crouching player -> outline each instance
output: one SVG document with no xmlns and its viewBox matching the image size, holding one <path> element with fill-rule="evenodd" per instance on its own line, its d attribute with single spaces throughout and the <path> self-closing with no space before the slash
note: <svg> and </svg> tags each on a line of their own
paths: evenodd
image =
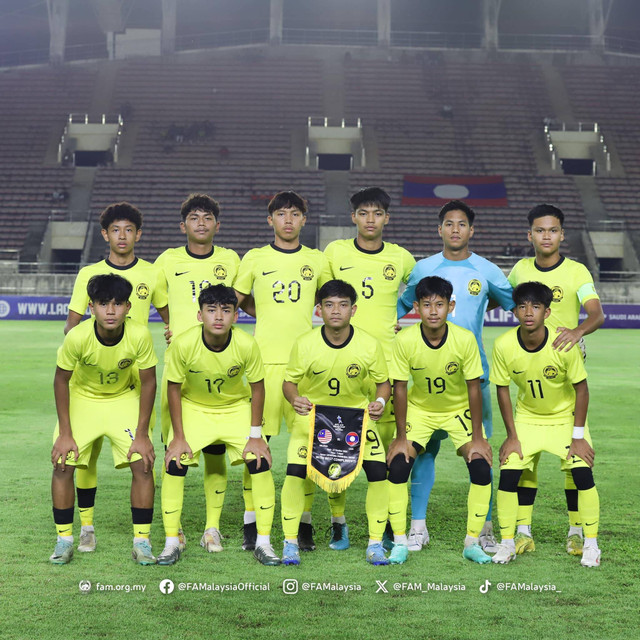
<svg viewBox="0 0 640 640">
<path fill-rule="evenodd" d="M 319 305 L 324 325 L 301 336 L 294 344 L 284 378 L 283 391 L 285 397 L 296 413 L 288 447 L 286 476 L 282 491 L 282 524 L 285 539 L 282 562 L 288 565 L 299 565 L 298 527 L 304 508 L 305 484 L 310 424 L 308 415 L 314 404 L 368 409 L 371 420 L 379 420 L 391 392 L 384 353 L 381 344 L 366 332 L 351 325 L 350 321 L 356 310 L 356 291 L 351 285 L 341 280 L 330 280 L 318 290 Z M 366 499 L 366 511 L 369 527 L 369 540 L 365 560 L 374 565 L 389 564 L 381 542 L 387 519 L 388 497 L 383 446 L 374 422 L 369 422 L 366 437 L 363 466 L 369 484 Z M 371 403 L 368 394 L 373 382 L 376 386 L 376 400 Z"/>
<path fill-rule="evenodd" d="M 421 322 L 399 333 L 394 344 L 390 372 L 394 387 L 394 405 L 397 430 L 396 439 L 391 443 L 387 456 L 389 468 L 389 511 L 395 545 L 389 558 L 391 563 L 403 563 L 407 557 L 406 517 L 408 500 L 407 483 L 414 460 L 425 448 L 436 430 L 442 429 L 449 434 L 457 452 L 467 464 L 471 484 L 468 495 L 467 533 L 462 556 L 481 565 L 491 561 L 478 542 L 488 510 L 491 496 L 491 478 L 492 450 L 484 435 L 482 423 L 482 396 L 480 382 L 483 370 L 478 345 L 473 333 L 446 320 L 456 304 L 451 300 L 453 289 L 450 282 L 435 275 L 421 279 L 415 289 L 414 309 L 421 316 Z M 414 384 L 407 393 L 409 378 Z"/>
<path fill-rule="evenodd" d="M 531 470 L 538 454 L 543 451 L 559 456 L 562 470 L 570 470 L 578 490 L 578 511 L 584 528 L 585 538 L 581 565 L 588 567 L 599 566 L 601 553 L 597 543 L 599 515 L 599 499 L 592 473 L 594 454 L 586 422 L 588 403 L 587 376 L 580 350 L 561 351 L 553 348 L 554 336 L 550 336 L 544 320 L 549 316 L 553 294 L 550 288 L 540 282 L 526 282 L 517 286 L 512 294 L 515 304 L 514 313 L 520 325 L 497 338 L 494 345 L 491 381 L 496 384 L 498 401 L 508 437 L 500 448 L 501 469 L 497 501 L 502 540 L 492 562 L 506 564 L 516 558 L 514 538 L 518 506 L 517 485 L 524 469 Z M 518 396 L 514 418 L 509 391 L 510 380 L 518 386 Z"/>
<path fill-rule="evenodd" d="M 141 565 L 156 564 L 149 541 L 154 497 L 153 465 L 155 454 L 149 435 L 149 423 L 156 391 L 155 366 L 157 362 L 148 328 L 126 317 L 130 309 L 131 282 L 115 274 L 94 275 L 86 285 L 94 320 L 84 322 L 70 330 L 58 352 L 54 388 L 58 419 L 51 457 L 53 465 L 52 489 L 53 513 L 59 540 L 49 561 L 55 564 L 67 564 L 73 556 L 74 467 L 87 468 L 93 445 L 105 435 L 110 439 L 115 468 L 130 467 L 132 473 L 131 508 L 134 530 L 133 559 Z M 136 367 L 139 371 L 140 387 L 136 383 Z"/>
<path fill-rule="evenodd" d="M 224 444 L 232 464 L 242 464 L 244 459 L 251 474 L 257 521 L 257 538 L 254 555 L 264 565 L 279 565 L 281 560 L 275 555 L 270 542 L 270 533 L 274 514 L 275 492 L 271 470 L 271 454 L 261 434 L 264 402 L 264 368 L 257 344 L 251 335 L 232 326 L 237 319 L 238 299 L 233 289 L 220 284 L 203 289 L 198 298 L 198 321 L 202 323 L 184 332 L 174 339 L 167 351 L 166 358 L 168 387 L 167 391 L 172 427 L 169 434 L 161 496 L 166 543 L 157 563 L 163 565 L 173 565 L 182 554 L 178 536 L 183 502 L 185 476 L 189 466 L 197 466 L 201 451 L 210 445 Z"/>
</svg>

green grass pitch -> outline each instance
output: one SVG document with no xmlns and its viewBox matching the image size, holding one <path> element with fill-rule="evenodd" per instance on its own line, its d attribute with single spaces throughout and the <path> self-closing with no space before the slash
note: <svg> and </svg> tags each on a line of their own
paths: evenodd
<svg viewBox="0 0 640 640">
<path fill-rule="evenodd" d="M 478 566 L 461 559 L 461 547 L 465 532 L 467 471 L 447 440 L 442 445 L 428 520 L 432 543 L 402 566 L 372 567 L 365 564 L 366 527 L 363 476 L 349 489 L 347 511 L 353 547 L 344 553 L 328 550 L 329 511 L 326 498 L 318 489 L 313 510 L 318 551 L 303 555 L 301 567 L 262 567 L 240 547 L 242 533 L 241 469 L 231 469 L 222 523 L 225 552 L 207 555 L 198 544 L 205 520 L 201 470 L 192 469 L 187 476 L 183 521 L 189 548 L 175 567 L 139 567 L 130 558 L 129 471 L 112 469 L 109 446 L 105 443 L 100 461 L 95 523 L 99 546 L 94 554 L 78 554 L 68 566 L 51 566 L 48 561 L 55 539 L 50 500 L 50 453 L 55 415 L 52 388 L 56 349 L 62 338 L 62 322 L 1 322 L 0 327 L 3 367 L 0 391 L 2 484 L 0 582 L 0 618 L 5 638 L 205 638 L 383 638 L 464 639 L 627 638 L 639 628 L 638 517 L 640 502 L 640 467 L 637 463 L 639 331 L 602 330 L 587 338 L 590 397 L 589 421 L 597 454 L 595 475 L 601 501 L 600 545 L 603 551 L 601 568 L 588 570 L 563 551 L 567 526 L 562 477 L 556 460 L 543 456 L 534 522 L 537 550 L 507 566 Z M 279 494 L 285 469 L 286 434 L 272 440 L 276 487 Z M 158 489 L 152 539 L 156 553 L 162 548 L 163 536 Z M 230 591 L 180 590 L 180 583 L 230 585 Z M 494 453 L 502 441 L 503 429 L 494 400 Z M 298 594 L 284 594 L 283 582 L 287 578 L 298 579 Z M 277 510 L 273 536 L 276 550 L 281 550 L 282 535 Z M 246 582 L 269 586 L 267 591 L 241 591 L 238 585 Z M 173 594 L 163 594 L 158 585 L 168 577 L 176 584 Z M 160 324 L 152 327 L 160 360 L 163 350 Z M 502 329 L 486 329 L 487 350 Z M 80 593 L 79 583 L 85 579 L 94 585 L 89 593 Z M 159 459 L 162 453 L 158 426 L 154 438 Z M 123 586 L 126 590 L 103 590 L 100 585 Z M 492 582 L 486 594 L 479 591 L 486 580 Z M 80 531 L 76 514 L 76 541 Z M 319 584 L 334 588 L 319 591 Z"/>
</svg>

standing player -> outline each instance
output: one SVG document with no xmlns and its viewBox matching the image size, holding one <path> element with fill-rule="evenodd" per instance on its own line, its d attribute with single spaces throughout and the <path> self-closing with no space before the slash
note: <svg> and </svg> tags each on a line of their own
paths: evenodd
<svg viewBox="0 0 640 640">
<path fill-rule="evenodd" d="M 522 259 L 516 263 L 509 276 L 509 281 L 514 287 L 523 282 L 538 281 L 548 286 L 553 292 L 550 314 L 545 324 L 549 329 L 553 338 L 553 349 L 568 350 L 578 344 L 585 358 L 586 354 L 583 337 L 597 330 L 604 322 L 603 310 L 590 273 L 584 265 L 560 255 L 560 246 L 564 238 L 564 214 L 559 208 L 548 204 L 542 204 L 532 208 L 527 217 L 529 225 L 528 238 L 535 250 L 535 257 Z M 518 488 L 519 506 L 515 542 L 517 554 L 536 550 L 531 533 L 532 513 L 537 489 L 537 474 L 538 454 L 535 458 L 532 469 L 523 469 Z M 565 475 L 565 492 L 570 524 L 566 546 L 569 555 L 581 555 L 583 545 L 582 521 L 578 511 L 578 492 L 571 473 L 568 469 Z M 579 312 L 582 304 L 588 316 L 583 322 L 579 323 Z"/>
<path fill-rule="evenodd" d="M 258 534 L 254 555 L 264 565 L 276 565 L 281 563 L 271 547 L 270 534 L 275 505 L 275 488 L 270 470 L 271 455 L 261 433 L 264 398 L 264 369 L 256 341 L 248 333 L 231 327 L 237 319 L 237 298 L 233 289 L 222 284 L 203 288 L 198 300 L 200 307 L 197 317 L 202 324 L 191 328 L 175 338 L 167 351 L 167 365 L 168 395 L 172 425 L 165 457 L 166 472 L 162 487 L 162 506 L 166 537 L 165 548 L 157 560 L 160 565 L 173 565 L 181 555 L 179 532 L 184 490 L 184 480 L 188 466 L 198 464 L 200 452 L 212 444 L 224 443 L 232 464 L 240 464 L 245 461 L 253 480 L 253 494 L 257 506 Z"/>
<path fill-rule="evenodd" d="M 450 435 L 457 452 L 467 463 L 470 481 L 468 497 L 467 530 L 463 552 L 464 558 L 480 564 L 490 563 L 491 559 L 479 545 L 479 536 L 484 524 L 491 497 L 491 474 L 492 454 L 490 445 L 484 437 L 482 423 L 482 398 L 480 380 L 483 372 L 478 345 L 473 333 L 447 321 L 447 316 L 455 311 L 456 303 L 452 300 L 453 290 L 452 284 L 436 275 L 421 280 L 415 288 L 414 310 L 421 316 L 421 322 L 399 333 L 394 345 L 390 375 L 394 382 L 397 437 L 390 446 L 387 457 L 389 468 L 389 509 L 395 544 L 389 558 L 391 563 L 403 563 L 408 556 L 407 539 L 405 533 L 408 496 L 406 484 L 415 458 L 427 445 L 434 433 L 443 430 Z M 409 378 L 414 382 L 411 391 L 407 393 Z"/>
<path fill-rule="evenodd" d="M 281 497 L 282 524 L 285 539 L 282 562 L 288 565 L 300 564 L 299 546 L 297 539 L 298 526 L 303 510 L 310 424 L 308 415 L 314 403 L 319 404 L 368 409 L 372 421 L 379 419 L 389 399 L 391 390 L 384 353 L 379 342 L 363 330 L 352 326 L 350 322 L 356 311 L 356 291 L 352 286 L 342 280 L 330 280 L 321 287 L 318 293 L 320 308 L 324 325 L 300 337 L 294 344 L 286 371 L 283 389 L 285 397 L 297 414 L 293 425 L 287 453 L 287 471 Z M 388 489 L 384 451 L 375 423 L 371 422 L 367 428 L 363 467 L 369 482 L 366 500 L 366 511 L 369 527 L 369 540 L 366 553 L 366 561 L 375 565 L 388 565 L 381 542 L 388 513 Z M 376 401 L 370 402 L 369 396 L 372 382 L 376 388 Z"/>
<path fill-rule="evenodd" d="M 378 186 L 360 190 L 351 196 L 351 218 L 357 229 L 356 239 L 343 239 L 332 242 L 324 249 L 329 261 L 333 277 L 342 279 L 352 285 L 359 294 L 358 313 L 353 317 L 352 324 L 367 331 L 381 343 L 388 364 L 390 360 L 397 319 L 397 308 L 398 292 L 402 282 L 406 283 L 415 264 L 415 260 L 408 251 L 397 245 L 382 241 L 383 231 L 389 220 L 390 196 Z M 328 494 L 332 513 L 332 539 L 329 545 L 333 550 L 342 550 L 349 547 L 348 529 L 344 514 L 345 510 L 346 492 L 338 494 Z M 395 433 L 392 400 L 376 425 L 386 451 Z"/>
<path fill-rule="evenodd" d="M 155 454 L 149 435 L 149 423 L 156 391 L 155 366 L 157 362 L 149 329 L 128 318 L 132 286 L 126 279 L 114 274 L 103 274 L 91 277 L 87 287 L 93 319 L 79 325 L 69 332 L 58 352 L 54 388 L 58 420 L 51 457 L 53 465 L 52 490 L 53 512 L 58 539 L 50 561 L 55 564 L 67 564 L 73 557 L 74 467 L 86 467 L 90 460 L 93 442 L 106 436 L 110 439 L 115 468 L 130 467 L 132 473 L 131 508 L 134 531 L 133 559 L 141 565 L 156 564 L 149 541 L 153 513 L 154 485 L 152 470 Z"/>
<path fill-rule="evenodd" d="M 553 335 L 545 323 L 551 312 L 553 291 L 540 282 L 527 282 L 517 286 L 512 295 L 516 305 L 514 313 L 520 325 L 497 338 L 493 350 L 492 382 L 496 385 L 499 405 L 508 436 L 500 450 L 501 469 L 498 493 L 498 511 L 502 541 L 492 562 L 504 564 L 516 559 L 515 532 L 518 507 L 517 486 L 523 469 L 530 469 L 543 450 L 560 457 L 562 468 L 572 474 L 578 493 L 577 507 L 586 535 L 581 563 L 585 567 L 599 567 L 601 554 L 597 541 L 599 514 L 599 499 L 592 472 L 594 454 L 586 421 L 589 395 L 583 359 L 578 349 L 562 350 L 553 345 Z M 514 416 L 509 390 L 511 380 L 518 386 L 518 397 Z"/>
<path fill-rule="evenodd" d="M 267 221 L 274 231 L 274 241 L 268 245 L 251 250 L 244 256 L 234 285 L 241 304 L 253 289 L 256 321 L 255 338 L 260 348 L 265 368 L 265 389 L 264 432 L 268 439 L 280 432 L 282 419 L 291 426 L 294 413 L 285 401 L 282 391 L 284 374 L 291 350 L 296 338 L 311 329 L 317 289 L 331 277 L 327 260 L 322 252 L 300 245 L 299 236 L 306 221 L 307 202 L 294 191 L 285 191 L 276 194 L 269 203 Z M 245 510 L 243 550 L 252 550 L 255 544 L 256 517 L 251 495 L 251 478 L 245 470 L 244 483 Z M 316 548 L 313 542 L 310 511 L 315 485 L 309 481 L 305 497 L 306 506 L 300 526 L 300 546 L 304 551 Z"/>
<path fill-rule="evenodd" d="M 157 258 L 155 264 L 162 271 L 164 284 L 168 292 L 168 302 L 170 313 L 170 325 L 166 328 L 168 338 L 175 337 L 198 324 L 198 294 L 211 284 L 233 285 L 240 261 L 237 252 L 212 244 L 220 226 L 219 218 L 220 210 L 218 203 L 206 194 L 192 194 L 182 203 L 180 229 L 187 239 L 186 246 L 168 249 Z M 204 447 L 204 488 L 206 507 L 206 525 L 200 544 L 210 552 L 222 551 L 219 523 L 227 482 L 224 444 Z M 161 419 L 163 441 L 166 445 L 171 422 L 167 397 L 166 366 L 161 385 Z M 182 550 L 185 544 L 184 535 L 180 532 Z"/>
<path fill-rule="evenodd" d="M 93 275 L 112 273 L 120 275 L 129 281 L 133 288 L 129 318 L 147 326 L 151 302 L 166 324 L 169 320 L 166 294 L 161 285 L 161 275 L 152 264 L 135 256 L 135 246 L 142 234 L 142 214 L 137 208 L 126 202 L 111 204 L 101 212 L 99 219 L 102 236 L 109 246 L 109 256 L 100 262 L 81 268 L 75 281 L 64 331 L 65 335 L 81 321 L 89 302 L 87 283 Z M 103 438 L 95 439 L 86 469 L 79 467 L 76 473 L 76 488 L 81 524 L 81 531 L 78 552 L 93 552 L 96 548 L 96 539 L 94 527 L 94 509 L 97 486 L 97 461 L 102 448 Z M 152 414 L 150 436 L 154 425 L 154 419 Z"/>
<path fill-rule="evenodd" d="M 509 310 L 513 307 L 511 286 L 502 272 L 495 264 L 469 251 L 469 241 L 473 237 L 475 212 L 463 202 L 454 200 L 443 206 L 439 213 L 438 232 L 443 241 L 443 251 L 418 262 L 411 275 L 407 288 L 398 302 L 398 317 L 402 317 L 411 310 L 415 295 L 415 286 L 424 276 L 437 275 L 452 283 L 455 309 L 448 318 L 451 322 L 469 330 L 476 336 L 483 367 L 481 381 L 484 428 L 487 438 L 491 438 L 492 428 L 491 395 L 489 385 L 489 368 L 482 341 L 482 331 L 485 312 L 489 304 Z M 436 432 L 423 453 L 418 456 L 412 470 L 411 489 L 412 519 L 409 541 L 409 550 L 419 550 L 430 541 L 426 525 L 426 512 L 429 498 L 435 479 L 435 459 L 440 447 L 440 438 L 447 436 L 445 432 Z M 480 535 L 480 544 L 485 551 L 494 552 L 497 548 L 491 520 L 492 506 L 490 502 L 486 523 Z"/>
</svg>

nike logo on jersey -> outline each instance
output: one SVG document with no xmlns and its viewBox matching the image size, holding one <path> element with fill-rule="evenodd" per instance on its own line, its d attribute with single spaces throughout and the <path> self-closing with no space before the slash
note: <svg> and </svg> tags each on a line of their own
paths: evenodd
<svg viewBox="0 0 640 640">
<path fill-rule="evenodd" d="M 201 373 L 204 371 L 200 370 L 197 371 L 189 369 L 189 372 L 191 373 L 198 374 L 196 373 Z"/>
<path fill-rule="evenodd" d="M 585 526 L 593 526 L 599 522 L 597 521 L 595 521 L 591 523 L 585 523 Z"/>
<path fill-rule="evenodd" d="M 475 513 L 475 517 L 481 518 L 486 517 L 486 514 L 479 514 Z"/>
<path fill-rule="evenodd" d="M 422 370 L 423 370 L 427 367 L 411 367 L 411 370 L 415 371 Z"/>
<path fill-rule="evenodd" d="M 278 270 L 273 270 L 271 271 L 263 271 L 262 274 L 264 276 L 266 276 L 274 273 Z"/>
<path fill-rule="evenodd" d="M 288 517 L 284 516 L 284 520 L 287 521 L 293 520 L 295 519 L 295 515 L 294 517 Z"/>
<path fill-rule="evenodd" d="M 220 490 L 215 490 L 215 494 L 219 494 L 217 495 L 224 494 L 225 492 L 225 490 L 219 491 Z"/>
<path fill-rule="evenodd" d="M 519 371 L 512 370 L 513 374 L 518 375 L 523 373 L 527 370 Z"/>
<path fill-rule="evenodd" d="M 189 273 L 189 271 L 186 271 L 182 272 L 175 272 L 174 276 L 179 276 Z"/>
<path fill-rule="evenodd" d="M 377 519 L 377 523 L 383 524 L 381 523 L 386 523 L 386 520 L 383 520 Z"/>
<path fill-rule="evenodd" d="M 261 510 L 266 510 L 273 509 L 274 507 L 274 505 L 271 505 L 267 507 L 261 506 L 260 507 Z"/>
<path fill-rule="evenodd" d="M 177 509 L 172 511 L 166 511 L 166 509 L 164 513 L 168 515 L 169 514 L 175 513 L 180 510 Z"/>
<path fill-rule="evenodd" d="M 338 269 L 341 271 L 352 269 L 354 268 L 353 266 L 343 267 L 342 266 Z"/>
<path fill-rule="evenodd" d="M 313 372 L 314 375 L 319 375 L 327 371 L 328 370 L 323 370 L 318 372 L 314 371 Z"/>
</svg>

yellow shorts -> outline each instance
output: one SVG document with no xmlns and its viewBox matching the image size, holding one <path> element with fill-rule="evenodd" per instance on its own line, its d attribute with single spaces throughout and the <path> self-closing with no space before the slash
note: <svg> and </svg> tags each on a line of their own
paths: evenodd
<svg viewBox="0 0 640 640">
<path fill-rule="evenodd" d="M 518 454 L 512 453 L 500 469 L 530 470 L 534 469 L 535 459 L 540 452 L 545 451 L 559 457 L 561 461 L 561 470 L 583 467 L 588 467 L 587 463 L 579 457 L 573 456 L 570 460 L 566 459 L 572 439 L 573 427 L 573 420 L 563 424 L 551 424 L 545 425 L 525 423 L 516 420 L 515 425 L 523 456 L 522 461 Z M 592 446 L 588 426 L 585 426 L 584 438 Z"/>
<path fill-rule="evenodd" d="M 301 464 L 306 466 L 307 462 L 309 435 L 309 416 L 303 416 L 296 414 L 292 430 L 289 441 L 287 453 L 287 464 Z M 386 459 L 385 454 L 385 450 L 377 428 L 376 422 L 370 420 L 368 424 L 363 460 L 385 463 Z"/>
<path fill-rule="evenodd" d="M 447 414 L 430 414 L 409 402 L 407 409 L 407 438 L 425 448 L 435 432 L 441 429 L 449 434 L 456 450 L 472 440 L 472 427 L 470 410 L 466 408 Z M 483 427 L 483 436 L 486 436 Z"/>
<path fill-rule="evenodd" d="M 284 397 L 282 389 L 286 365 L 276 364 L 264 364 L 265 374 L 264 382 L 265 386 L 265 396 L 263 430 L 264 435 L 275 436 L 280 433 L 283 418 L 289 431 L 295 417 L 295 411 L 288 401 Z"/>
<path fill-rule="evenodd" d="M 181 464 L 198 466 L 201 450 L 209 445 L 216 444 L 224 444 L 232 466 L 244 463 L 242 455 L 249 436 L 251 423 L 251 406 L 249 401 L 228 407 L 208 408 L 196 405 L 182 399 L 182 419 L 185 438 L 192 451 L 192 457 L 180 459 Z M 168 444 L 173 438 L 172 428 L 168 435 Z M 251 455 L 249 459 L 256 457 Z"/>
<path fill-rule="evenodd" d="M 130 464 L 127 455 L 134 438 L 138 422 L 140 397 L 138 389 L 133 389 L 113 399 L 93 399 L 70 392 L 69 411 L 72 434 L 78 448 L 79 456 L 77 461 L 73 461 L 73 455 L 67 460 L 67 464 L 81 468 L 87 468 L 91 454 L 93 443 L 105 436 L 110 440 L 114 464 L 115 468 L 125 468 Z M 60 425 L 56 423 L 53 440 L 57 439 Z M 140 455 L 136 453 L 131 457 L 131 462 L 141 459 Z"/>
<path fill-rule="evenodd" d="M 160 406 L 161 416 L 161 435 L 163 444 L 166 446 L 168 442 L 168 436 L 171 429 L 171 420 L 168 401 L 167 390 L 168 385 L 167 372 L 167 367 L 165 362 L 160 388 L 161 394 Z"/>
</svg>

